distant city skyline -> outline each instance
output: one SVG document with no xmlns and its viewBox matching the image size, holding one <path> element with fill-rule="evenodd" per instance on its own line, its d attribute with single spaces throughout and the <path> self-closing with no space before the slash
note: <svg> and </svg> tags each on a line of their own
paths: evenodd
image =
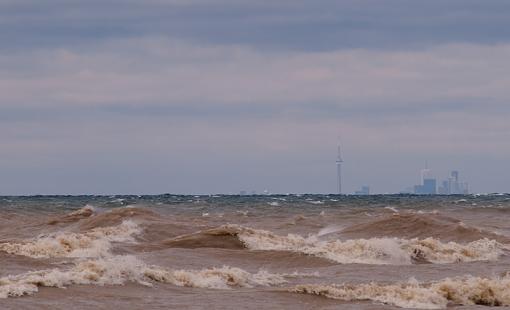
<svg viewBox="0 0 510 310">
<path fill-rule="evenodd" d="M 457 170 L 451 170 L 446 178 L 441 179 L 441 180 L 435 177 L 426 160 L 424 168 L 420 170 L 420 180 L 419 184 L 405 187 L 404 189 L 397 192 L 385 192 L 389 194 L 403 193 L 423 195 L 452 195 L 463 194 L 465 195 L 470 194 L 469 183 L 460 179 L 460 172 Z M 360 195 L 368 195 L 373 193 L 369 185 L 362 185 L 351 194 Z M 338 167 L 338 159 L 337 161 L 337 169 Z M 368 182 L 364 184 L 371 184 Z"/>
<path fill-rule="evenodd" d="M 461 171 L 462 180 L 468 180 L 471 192 L 510 192 L 510 104 L 510 61 L 510 1 L 435 0 L 415 2 L 401 0 L 289 1 L 168 0 L 124 1 L 115 0 L 67 1 L 52 0 L 28 1 L 1 1 L 0 68 L 0 195 L 41 194 L 147 194 L 170 193 L 206 194 L 269 190 L 274 193 L 337 193 L 334 148 L 339 135 L 342 139 L 342 193 L 352 193 L 369 184 L 371 193 L 394 193 L 420 182 L 416 170 L 428 159 L 440 186 L 451 170 Z"/>
</svg>

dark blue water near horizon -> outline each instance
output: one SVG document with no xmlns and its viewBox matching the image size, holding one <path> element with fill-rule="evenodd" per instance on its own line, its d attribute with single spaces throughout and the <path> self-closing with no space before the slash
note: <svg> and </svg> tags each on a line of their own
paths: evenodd
<svg viewBox="0 0 510 310">
<path fill-rule="evenodd" d="M 202 211 L 211 208 L 216 210 L 253 208 L 266 211 L 283 209 L 315 210 L 319 208 L 380 208 L 419 209 L 464 208 L 468 209 L 479 208 L 510 208 L 510 194 L 462 195 L 410 195 L 406 194 L 390 195 L 344 195 L 322 194 L 228 195 L 185 195 L 164 194 L 160 195 L 45 195 L 23 196 L 0 196 L 0 209 L 18 210 L 23 209 L 38 209 L 42 211 L 54 211 L 75 210 L 88 205 L 100 208 L 113 208 L 131 206 L 156 208 L 161 210 Z"/>
</svg>

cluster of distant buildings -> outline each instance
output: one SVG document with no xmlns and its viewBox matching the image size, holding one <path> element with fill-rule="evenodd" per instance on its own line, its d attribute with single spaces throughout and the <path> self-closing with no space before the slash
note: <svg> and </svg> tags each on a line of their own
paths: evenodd
<svg viewBox="0 0 510 310">
<path fill-rule="evenodd" d="M 469 194 L 469 187 L 467 182 L 460 182 L 459 179 L 459 172 L 457 171 L 452 171 L 450 177 L 442 182 L 442 186 L 440 186 L 438 190 L 438 194 Z"/>
<path fill-rule="evenodd" d="M 445 181 L 444 179 L 438 187 L 436 178 L 430 178 L 426 176 L 429 171 L 427 168 L 422 171 L 422 184 L 414 186 L 414 193 L 417 194 L 431 195 L 438 194 L 446 195 L 465 194 L 469 194 L 469 187 L 467 182 L 460 182 L 459 177 L 459 171 L 451 171 L 450 175 Z"/>
<path fill-rule="evenodd" d="M 459 178 L 459 171 L 451 171 L 447 179 L 441 181 L 441 183 L 438 183 L 437 179 L 429 176 L 430 172 L 429 168 L 421 169 L 421 184 L 416 185 L 400 192 L 402 194 L 432 195 L 465 195 L 469 194 L 469 186 L 467 182 L 461 182 Z M 370 186 L 362 186 L 359 190 L 355 191 L 353 195 L 370 195 Z"/>
<path fill-rule="evenodd" d="M 442 181 L 439 185 L 436 179 L 429 176 L 430 171 L 426 162 L 425 169 L 421 169 L 421 184 L 416 185 L 408 190 L 403 191 L 400 193 L 412 193 L 420 195 L 434 195 L 438 194 L 443 195 L 457 195 L 455 194 L 464 195 L 469 194 L 468 182 L 460 182 L 459 177 L 459 171 L 451 171 L 450 175 L 447 179 Z M 338 194 L 342 194 L 342 187 L 341 166 L 343 162 L 340 151 L 340 146 L 338 146 L 338 151 L 336 163 L 337 171 L 337 176 Z M 365 185 L 358 190 L 354 192 L 354 195 L 370 195 L 370 187 Z"/>
</svg>

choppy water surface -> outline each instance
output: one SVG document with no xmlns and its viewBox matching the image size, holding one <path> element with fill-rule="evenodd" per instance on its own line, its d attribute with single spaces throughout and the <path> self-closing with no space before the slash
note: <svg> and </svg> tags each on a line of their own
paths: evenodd
<svg viewBox="0 0 510 310">
<path fill-rule="evenodd" d="M 2 309 L 190 309 L 385 309 L 404 308 L 437 309 L 452 307 L 469 309 L 510 305 L 510 195 L 431 197 L 407 196 L 370 196 L 366 197 L 317 195 L 253 196 L 163 196 L 0 197 L 0 305 Z"/>
</svg>

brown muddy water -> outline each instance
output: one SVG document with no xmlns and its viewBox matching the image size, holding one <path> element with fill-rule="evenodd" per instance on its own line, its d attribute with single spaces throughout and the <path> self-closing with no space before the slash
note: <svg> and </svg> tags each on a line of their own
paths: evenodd
<svg viewBox="0 0 510 310">
<path fill-rule="evenodd" d="M 402 308 L 441 309 L 445 308 L 474 309 L 510 305 L 510 195 L 460 196 L 370 196 L 366 197 L 321 195 L 237 196 L 162 196 L 78 196 L 0 197 L 0 309 L 397 309 Z"/>
</svg>

